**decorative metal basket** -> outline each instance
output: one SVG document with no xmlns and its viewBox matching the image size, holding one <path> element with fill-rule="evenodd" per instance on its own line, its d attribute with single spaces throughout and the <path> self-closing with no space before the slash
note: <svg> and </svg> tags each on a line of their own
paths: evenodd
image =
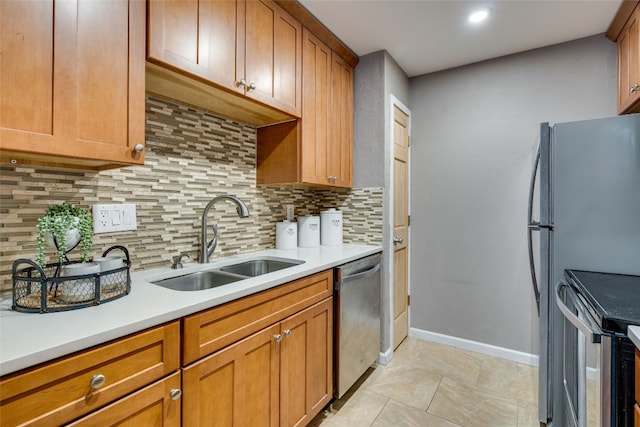
<svg viewBox="0 0 640 427">
<path fill-rule="evenodd" d="M 114 300 L 130 293 L 131 285 L 129 252 L 124 246 L 116 245 L 106 250 L 101 256 L 105 257 L 113 250 L 121 250 L 124 254 L 123 267 L 89 274 L 60 276 L 65 265 L 78 264 L 80 262 L 57 263 L 47 264 L 43 269 L 33 261 L 26 259 L 20 259 L 15 261 L 12 268 L 13 288 L 13 300 L 12 307 L 15 311 L 26 312 L 37 312 L 41 313 L 63 311 L 93 306 Z M 29 267 L 19 268 L 25 264 Z"/>
</svg>

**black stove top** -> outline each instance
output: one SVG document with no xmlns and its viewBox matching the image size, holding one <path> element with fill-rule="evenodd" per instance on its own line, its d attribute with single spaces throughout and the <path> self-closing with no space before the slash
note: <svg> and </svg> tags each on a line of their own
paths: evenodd
<svg viewBox="0 0 640 427">
<path fill-rule="evenodd" d="M 593 308 L 603 331 L 626 334 L 628 325 L 640 325 L 640 276 L 625 275 L 575 270 L 566 270 L 567 275 L 580 293 Z"/>
</svg>

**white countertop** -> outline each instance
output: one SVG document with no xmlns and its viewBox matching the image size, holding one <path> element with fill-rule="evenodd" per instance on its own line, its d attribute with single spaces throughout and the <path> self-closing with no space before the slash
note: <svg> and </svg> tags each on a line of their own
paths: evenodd
<svg viewBox="0 0 640 427">
<path fill-rule="evenodd" d="M 151 327 L 294 280 L 382 251 L 382 247 L 346 244 L 339 246 L 321 246 L 317 248 L 301 248 L 289 250 L 270 249 L 217 259 L 213 256 L 210 264 L 186 263 L 182 270 L 173 270 L 168 267 L 131 273 L 132 282 L 130 294 L 119 299 L 97 306 L 63 312 L 44 313 L 22 313 L 11 310 L 11 299 L 0 302 L 0 375 L 6 374 Z M 170 290 L 150 283 L 150 281 L 228 265 L 259 256 L 266 256 L 304 260 L 302 264 L 264 275 L 235 282 L 216 288 L 191 292 Z"/>
<path fill-rule="evenodd" d="M 629 326 L 628 329 L 627 333 L 631 340 L 640 351 L 640 326 Z"/>
</svg>

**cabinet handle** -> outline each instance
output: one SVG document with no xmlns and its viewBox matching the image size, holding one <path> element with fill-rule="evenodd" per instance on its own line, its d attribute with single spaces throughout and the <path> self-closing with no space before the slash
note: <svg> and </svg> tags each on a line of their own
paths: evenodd
<svg viewBox="0 0 640 427">
<path fill-rule="evenodd" d="M 335 183 L 337 181 L 337 177 L 335 176 L 330 176 L 329 175 L 328 180 L 331 182 Z"/>
<path fill-rule="evenodd" d="M 134 147 L 134 151 L 139 153 L 144 151 L 144 145 L 140 144 L 136 144 Z"/>
<path fill-rule="evenodd" d="M 395 236 L 393 238 L 393 244 L 395 245 L 399 244 L 403 244 L 403 238 L 402 238 Z"/>
<path fill-rule="evenodd" d="M 292 332 L 290 329 L 286 329 L 284 332 L 285 336 L 290 336 Z"/>
<path fill-rule="evenodd" d="M 170 392 L 170 396 L 171 400 L 177 400 L 181 398 L 182 393 L 181 389 L 172 389 Z"/>
<path fill-rule="evenodd" d="M 252 83 L 249 84 L 248 89 L 251 90 L 255 90 L 257 86 L 256 85 L 256 84 L 252 82 Z"/>
<path fill-rule="evenodd" d="M 282 339 L 282 335 L 278 334 L 276 334 L 275 336 L 274 334 L 274 339 L 276 342 L 280 342 Z"/>
<path fill-rule="evenodd" d="M 630 94 L 633 94 L 640 89 L 640 85 L 638 83 L 634 83 L 634 84 L 630 89 Z"/>
<path fill-rule="evenodd" d="M 100 388 L 104 385 L 106 381 L 106 377 L 102 374 L 98 374 L 93 376 L 90 383 L 91 388 L 96 389 Z"/>
</svg>

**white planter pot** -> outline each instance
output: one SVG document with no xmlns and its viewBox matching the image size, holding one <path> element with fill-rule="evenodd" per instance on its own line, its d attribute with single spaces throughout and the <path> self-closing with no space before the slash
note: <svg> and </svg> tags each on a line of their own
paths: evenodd
<svg viewBox="0 0 640 427">
<path fill-rule="evenodd" d="M 77 227 L 77 223 L 80 221 L 76 218 L 75 220 L 76 228 L 72 228 L 67 231 L 66 238 L 66 245 L 67 251 L 77 245 L 80 241 L 80 233 Z M 49 246 L 57 250 L 58 249 L 54 242 L 53 237 L 51 233 L 47 232 L 44 236 L 45 240 Z"/>
</svg>

